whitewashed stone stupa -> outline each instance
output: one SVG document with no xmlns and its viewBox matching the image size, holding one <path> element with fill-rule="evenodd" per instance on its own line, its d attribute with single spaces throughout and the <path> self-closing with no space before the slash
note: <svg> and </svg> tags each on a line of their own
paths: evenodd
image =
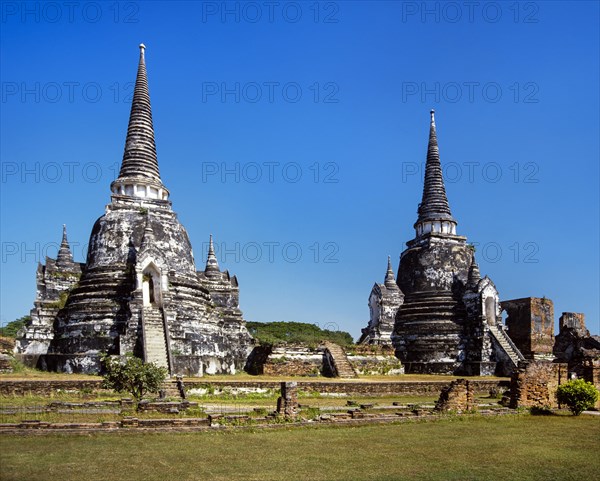
<svg viewBox="0 0 600 481">
<path fill-rule="evenodd" d="M 201 375 L 205 373 L 232 373 L 243 368 L 253 343 L 239 308 L 239 289 L 236 277 L 220 269 L 212 245 L 212 236 L 205 271 L 197 271 L 188 234 L 173 211 L 168 190 L 161 180 L 157 158 L 145 61 L 145 48 L 142 44 L 123 158 L 119 176 L 111 185 L 111 201 L 93 227 L 85 265 L 73 262 L 65 231 L 57 259 L 46 259 L 46 266 L 39 265 L 37 277 L 37 294 L 31 322 L 25 327 L 18 342 L 18 349 L 28 363 L 47 369 L 71 372 L 99 372 L 99 356 L 104 353 L 123 355 L 130 353 L 167 368 L 171 374 Z"/>
<path fill-rule="evenodd" d="M 359 342 L 363 343 L 393 346 L 407 373 L 434 373 L 472 375 L 510 374 L 524 357 L 508 336 L 502 322 L 499 296 L 493 281 L 487 276 L 482 278 L 475 257 L 474 248 L 467 243 L 467 238 L 456 233 L 457 222 L 451 213 L 442 174 L 434 113 L 433 109 L 430 113 L 429 137 L 422 199 L 418 207 L 418 218 L 414 225 L 415 237 L 406 243 L 406 249 L 401 253 L 396 280 L 389 261 L 385 284 L 375 284 L 369 297 L 370 319 Z"/>
</svg>

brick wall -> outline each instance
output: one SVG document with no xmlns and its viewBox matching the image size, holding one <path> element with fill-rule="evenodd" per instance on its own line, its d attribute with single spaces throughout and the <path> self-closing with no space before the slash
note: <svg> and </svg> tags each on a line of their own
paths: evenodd
<svg viewBox="0 0 600 481">
<path fill-rule="evenodd" d="M 508 329 L 508 334 L 520 351 L 529 359 L 551 357 L 554 343 L 554 309 L 552 300 L 544 298 L 531 298 L 525 298 L 505 301 L 501 302 L 502 309 L 506 311 L 508 315 L 506 322 Z"/>
<path fill-rule="evenodd" d="M 556 390 L 558 385 L 567 381 L 567 364 L 561 363 L 554 363 L 546 361 L 530 361 L 520 363 L 518 368 L 513 375 L 511 381 L 511 393 L 510 408 L 525 407 L 549 407 L 554 408 L 559 407 L 556 398 Z"/>
<path fill-rule="evenodd" d="M 383 396 L 388 395 L 439 395 L 443 388 L 449 385 L 451 381 L 408 381 L 362 382 L 358 381 L 340 382 L 331 382 L 298 380 L 298 390 L 306 392 L 333 393 L 344 393 L 351 395 Z M 43 380 L 0 380 L 0 395 L 21 395 L 25 394 L 48 395 L 59 390 L 76 391 L 91 389 L 95 391 L 100 389 L 101 379 L 96 380 L 51 381 Z M 209 386 L 219 389 L 227 387 L 234 388 L 255 388 L 280 389 L 280 381 L 212 381 L 208 378 L 204 380 L 184 380 L 186 389 L 201 388 Z M 502 380 L 474 380 L 470 382 L 475 393 L 485 393 L 494 388 L 507 388 L 510 382 Z"/>
<path fill-rule="evenodd" d="M 465 379 L 459 379 L 454 381 L 447 387 L 443 389 L 437 402 L 435 409 L 439 411 L 451 411 L 464 412 L 477 409 L 477 404 L 475 401 L 475 393 L 471 382 Z"/>
<path fill-rule="evenodd" d="M 101 379 L 93 379 L 91 380 L 7 380 L 0 380 L 0 395 L 27 395 L 27 394 L 44 396 L 61 391 L 76 391 L 89 390 L 96 391 L 101 389 Z"/>
</svg>

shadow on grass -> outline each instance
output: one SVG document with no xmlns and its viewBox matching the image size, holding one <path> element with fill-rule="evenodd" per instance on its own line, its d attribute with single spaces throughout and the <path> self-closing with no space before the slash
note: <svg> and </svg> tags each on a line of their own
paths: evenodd
<svg viewBox="0 0 600 481">
<path fill-rule="evenodd" d="M 534 406 L 529 409 L 531 415 L 534 416 L 554 416 L 555 414 L 551 409 L 551 408 L 543 406 L 542 407 L 538 406 Z"/>
</svg>

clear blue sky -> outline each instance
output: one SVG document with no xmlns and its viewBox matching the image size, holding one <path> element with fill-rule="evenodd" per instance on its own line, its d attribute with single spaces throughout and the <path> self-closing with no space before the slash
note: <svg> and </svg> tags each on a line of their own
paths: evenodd
<svg viewBox="0 0 600 481">
<path fill-rule="evenodd" d="M 599 2 L 482 2 L 471 10 L 461 2 L 363 2 L 280 3 L 272 8 L 262 2 L 79 2 L 74 6 L 60 2 L 3 2 L 1 25 L 1 229 L 2 257 L 0 322 L 6 323 L 29 312 L 35 296 L 35 265 L 45 255 L 55 256 L 63 222 L 67 224 L 76 259 L 83 262 L 91 227 L 109 201 L 109 187 L 122 156 L 140 42 L 145 44 L 160 170 L 175 209 L 190 235 L 199 269 L 203 267 L 209 232 L 215 236 L 221 265 L 239 277 L 242 308 L 248 320 L 314 322 L 358 334 L 369 318 L 367 299 L 374 282 L 383 282 L 388 254 L 396 270 L 400 253 L 413 236 L 427 144 L 429 108 L 435 108 L 448 197 L 460 232 L 477 245 L 481 272 L 492 277 L 503 299 L 542 295 L 554 300 L 556 320 L 562 311 L 585 312 L 589 330 L 599 334 Z"/>
</svg>

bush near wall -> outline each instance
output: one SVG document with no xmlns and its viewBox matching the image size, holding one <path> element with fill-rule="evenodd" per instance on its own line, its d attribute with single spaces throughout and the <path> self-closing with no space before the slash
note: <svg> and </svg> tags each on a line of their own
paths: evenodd
<svg viewBox="0 0 600 481">
<path fill-rule="evenodd" d="M 556 394 L 558 402 L 563 405 L 567 405 L 574 415 L 578 415 L 582 412 L 593 407 L 597 401 L 599 396 L 599 392 L 592 383 L 579 379 L 575 379 L 559 386 L 558 386 Z"/>
</svg>

